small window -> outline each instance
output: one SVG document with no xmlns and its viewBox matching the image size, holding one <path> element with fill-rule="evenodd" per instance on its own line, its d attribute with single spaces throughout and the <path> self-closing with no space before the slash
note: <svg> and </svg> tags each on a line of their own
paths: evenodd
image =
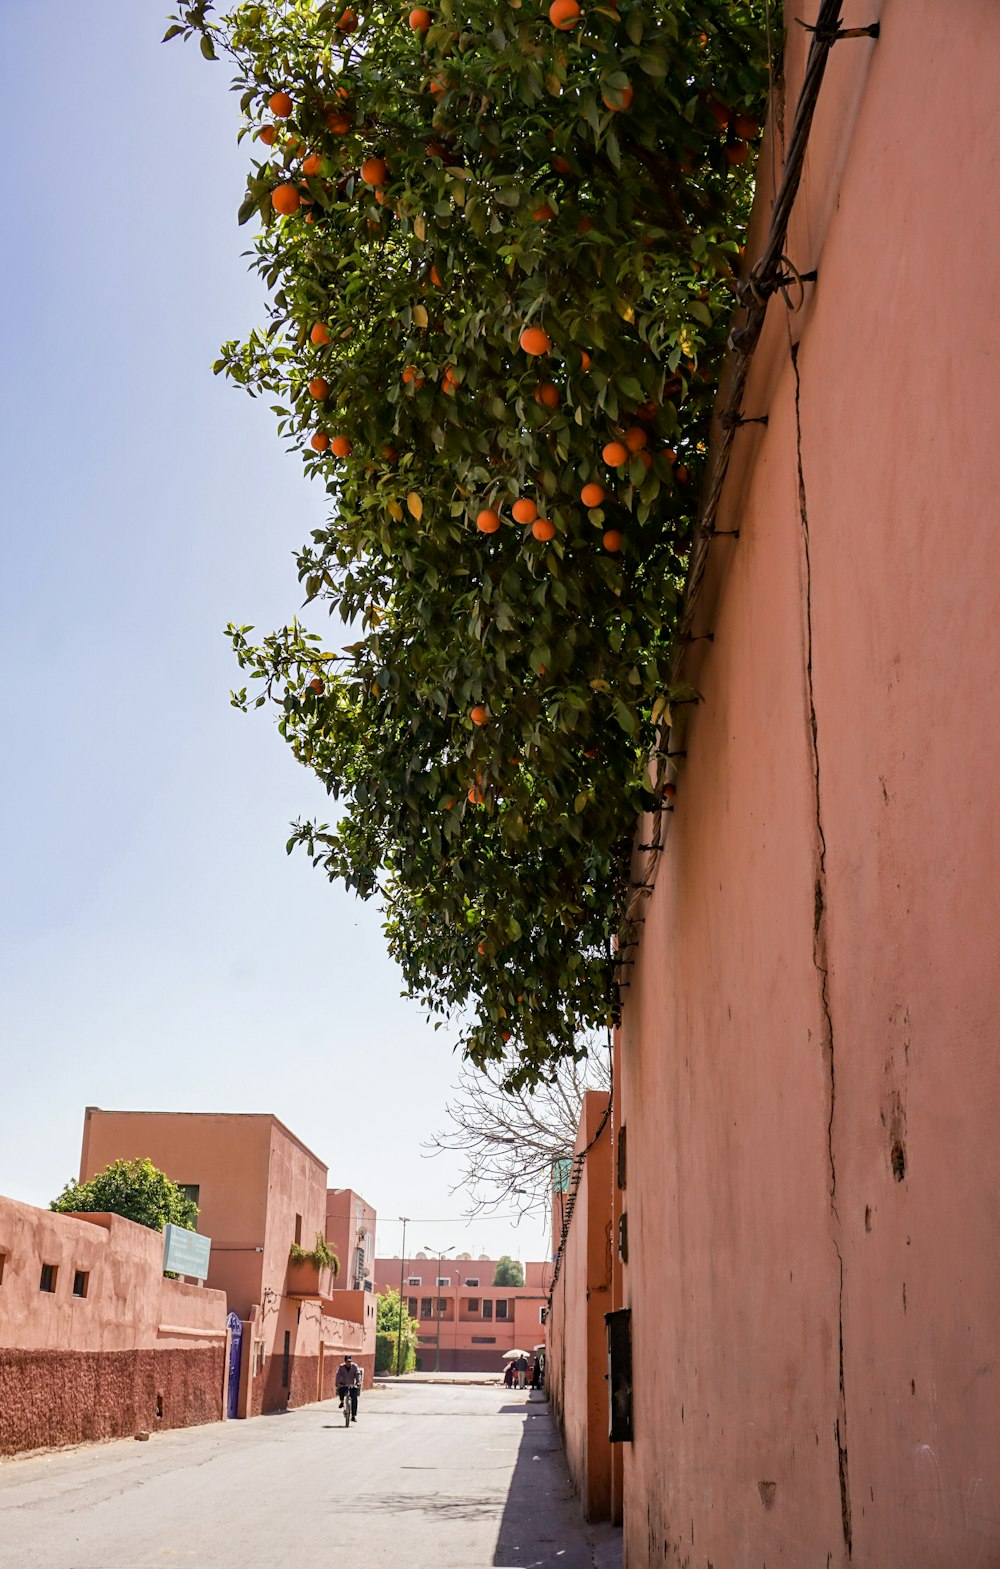
<svg viewBox="0 0 1000 1569">
<path fill-rule="evenodd" d="M 498 1321 L 504 1321 L 508 1319 L 508 1310 L 509 1304 L 507 1299 L 498 1299 L 496 1302 L 496 1311 L 495 1316 Z"/>
<path fill-rule="evenodd" d="M 290 1331 L 286 1330 L 284 1334 L 282 1369 L 282 1387 L 288 1388 L 290 1383 Z M 298 1217 L 300 1224 L 300 1217 Z"/>
<path fill-rule="evenodd" d="M 446 1299 L 438 1298 L 437 1301 L 437 1317 L 444 1317 L 448 1305 Z"/>
<path fill-rule="evenodd" d="M 295 1244 L 300 1246 L 302 1241 L 302 1217 L 299 1213 L 295 1215 L 294 1236 L 294 1240 Z"/>
<path fill-rule="evenodd" d="M 196 1206 L 200 1206 L 200 1184 L 190 1184 L 181 1183 L 177 1184 L 184 1196 Z"/>
<path fill-rule="evenodd" d="M 416 1319 L 418 1316 L 418 1302 L 416 1297 L 407 1297 L 407 1312 L 410 1318 Z"/>
<path fill-rule="evenodd" d="M 484 1299 L 482 1303 L 482 1316 L 484 1320 L 492 1320 L 493 1316 L 493 1299 Z"/>
<path fill-rule="evenodd" d="M 58 1267 L 51 1264 L 42 1264 L 39 1287 L 40 1292 L 55 1293 L 58 1271 Z"/>
<path fill-rule="evenodd" d="M 432 1298 L 420 1298 L 420 1311 L 419 1315 L 420 1319 L 427 1319 L 433 1316 L 432 1311 Z"/>
<path fill-rule="evenodd" d="M 539 1323 L 543 1325 L 546 1321 L 546 1309 L 544 1306 L 539 1308 Z"/>
<path fill-rule="evenodd" d="M 490 1336 L 477 1336 L 473 1335 L 471 1338 L 472 1344 L 492 1345 L 496 1345 L 496 1337 Z"/>
<path fill-rule="evenodd" d="M 437 1287 L 447 1287 L 451 1285 L 451 1281 L 450 1277 L 443 1277 L 439 1276 L 436 1281 Z"/>
<path fill-rule="evenodd" d="M 466 1303 L 467 1311 L 474 1314 L 479 1314 L 480 1302 L 478 1298 L 469 1298 Z"/>
<path fill-rule="evenodd" d="M 0 1251 L 0 1284 L 2 1284 L 7 1254 Z"/>
<path fill-rule="evenodd" d="M 76 1270 L 74 1274 L 74 1279 L 72 1293 L 74 1297 L 81 1298 L 86 1298 L 88 1294 L 89 1282 L 89 1271 Z"/>
<path fill-rule="evenodd" d="M 466 1287 L 480 1287 L 480 1277 L 470 1277 L 465 1279 L 464 1283 Z"/>
<path fill-rule="evenodd" d="M 411 1276 L 407 1278 L 406 1284 L 410 1286 L 415 1286 L 419 1287 L 422 1286 L 422 1276 Z"/>
</svg>

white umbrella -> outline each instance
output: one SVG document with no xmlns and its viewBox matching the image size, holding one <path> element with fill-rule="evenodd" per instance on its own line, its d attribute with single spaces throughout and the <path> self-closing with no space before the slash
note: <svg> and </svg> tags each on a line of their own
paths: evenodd
<svg viewBox="0 0 1000 1569">
<path fill-rule="evenodd" d="M 502 1360 L 506 1362 L 523 1356 L 528 1357 L 531 1353 L 515 1348 L 502 1354 Z"/>
</svg>

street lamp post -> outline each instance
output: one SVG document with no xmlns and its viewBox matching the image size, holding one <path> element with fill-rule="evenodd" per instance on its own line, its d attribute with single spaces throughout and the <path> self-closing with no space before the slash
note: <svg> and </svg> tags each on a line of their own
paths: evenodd
<svg viewBox="0 0 1000 1569">
<path fill-rule="evenodd" d="M 453 1250 L 454 1244 L 446 1248 L 437 1250 L 437 1269 L 434 1300 L 435 1304 L 436 1338 L 435 1372 L 440 1372 L 441 1329 L 440 1298 L 438 1294 L 440 1288 L 441 1268 L 444 1255 Z M 434 1249 L 429 1249 L 433 1254 Z"/>
<path fill-rule="evenodd" d="M 403 1331 L 403 1297 L 406 1260 L 406 1253 L 405 1249 L 407 1217 L 399 1217 L 402 1222 L 401 1265 L 399 1307 L 397 1341 L 397 1378 L 401 1373 L 401 1366 Z"/>
</svg>

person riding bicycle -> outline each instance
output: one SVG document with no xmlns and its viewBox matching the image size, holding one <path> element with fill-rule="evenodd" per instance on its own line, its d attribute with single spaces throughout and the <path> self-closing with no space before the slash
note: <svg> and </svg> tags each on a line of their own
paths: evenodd
<svg viewBox="0 0 1000 1569">
<path fill-rule="evenodd" d="M 336 1375 L 336 1388 L 338 1393 L 340 1406 L 343 1407 L 345 1397 L 349 1398 L 351 1406 L 351 1420 L 356 1423 L 359 1393 L 361 1386 L 361 1370 L 352 1360 L 351 1353 L 345 1353 L 344 1360 L 338 1367 Z"/>
</svg>

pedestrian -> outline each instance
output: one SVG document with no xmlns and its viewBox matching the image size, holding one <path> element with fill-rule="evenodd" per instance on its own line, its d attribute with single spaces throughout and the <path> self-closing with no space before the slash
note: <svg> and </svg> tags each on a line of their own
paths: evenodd
<svg viewBox="0 0 1000 1569">
<path fill-rule="evenodd" d="M 340 1407 L 343 1407 L 345 1398 L 350 1399 L 352 1423 L 357 1421 L 358 1398 L 361 1386 L 361 1370 L 352 1360 L 351 1353 L 345 1353 L 344 1360 L 337 1370 L 336 1377 L 336 1388 L 338 1393 Z"/>
<path fill-rule="evenodd" d="M 536 1354 L 533 1360 L 531 1375 L 531 1388 L 538 1391 L 541 1387 L 541 1357 Z"/>
<path fill-rule="evenodd" d="M 515 1364 L 519 1390 L 524 1390 L 528 1368 L 527 1358 L 522 1352 L 516 1360 Z"/>
<path fill-rule="evenodd" d="M 515 1374 L 513 1358 L 506 1363 L 503 1381 L 506 1388 L 508 1389 L 512 1388 Z"/>
</svg>

